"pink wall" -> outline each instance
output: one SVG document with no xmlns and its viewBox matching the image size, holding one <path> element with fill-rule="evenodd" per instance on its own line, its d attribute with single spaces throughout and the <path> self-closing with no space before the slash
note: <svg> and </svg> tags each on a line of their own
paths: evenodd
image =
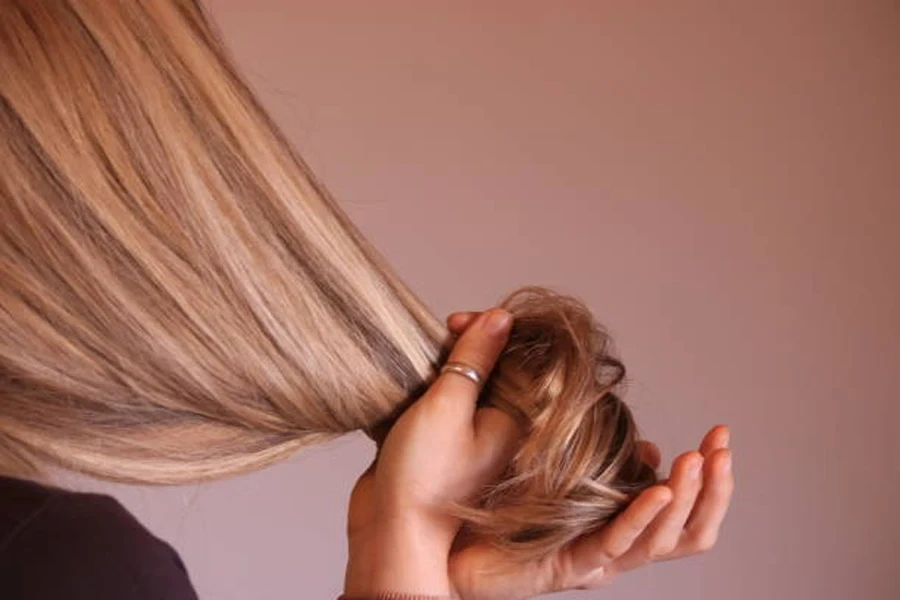
<svg viewBox="0 0 900 600">
<path fill-rule="evenodd" d="M 356 1 L 214 0 L 210 4 L 237 58 L 280 123 L 354 218 L 438 313 L 487 305 L 518 285 L 543 282 L 584 297 L 614 332 L 634 380 L 629 397 L 648 437 L 658 440 L 668 456 L 695 443 L 706 427 L 720 421 L 732 424 L 738 492 L 720 547 L 701 558 L 658 566 L 625 578 L 608 590 L 570 595 L 579 598 L 886 600 L 900 598 L 898 499 L 900 492 L 898 372 L 900 365 L 900 7 L 895 0 L 689 2 Z M 340 589 L 344 557 L 343 516 L 345 495 L 371 448 L 353 436 L 260 474 L 206 486 L 161 490 L 112 488 L 146 523 L 181 550 L 204 597 L 220 600 L 327 598 Z"/>
</svg>

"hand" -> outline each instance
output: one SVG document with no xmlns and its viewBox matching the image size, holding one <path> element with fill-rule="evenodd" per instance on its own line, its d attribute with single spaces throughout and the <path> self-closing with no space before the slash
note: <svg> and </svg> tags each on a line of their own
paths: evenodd
<svg viewBox="0 0 900 600">
<path fill-rule="evenodd" d="M 349 593 L 396 591 L 446 595 L 452 592 L 465 600 L 481 600 L 525 598 L 555 591 L 601 587 L 619 574 L 651 562 L 688 556 L 712 548 L 728 507 L 733 486 L 727 428 L 717 426 L 706 435 L 698 452 L 685 453 L 675 461 L 670 479 L 641 493 L 620 516 L 598 532 L 585 536 L 548 558 L 523 565 L 513 562 L 487 542 L 466 546 L 448 556 L 448 543 L 460 525 L 442 514 L 441 501 L 462 501 L 501 474 L 512 455 L 521 433 L 511 418 L 492 407 L 474 410 L 476 391 L 471 384 L 467 403 L 446 403 L 433 398 L 451 398 L 446 389 L 435 385 L 392 427 L 379 458 L 359 480 L 351 496 L 348 526 L 351 553 L 345 590 Z M 486 375 L 500 351 L 485 335 L 472 335 L 470 328 L 480 313 L 456 313 L 447 320 L 452 332 L 463 333 L 450 359 L 489 366 L 478 370 Z M 647 462 L 657 469 L 660 454 L 654 445 L 644 442 L 642 448 Z M 452 419 L 448 408 L 416 410 L 420 403 L 464 406 Z M 456 375 L 444 375 L 438 381 L 457 379 L 466 387 L 470 383 Z M 388 458 L 402 467 L 378 469 Z M 692 466 L 702 468 L 702 478 L 691 477 Z M 444 470 L 431 470 L 442 458 Z M 467 463 L 459 457 L 471 457 L 475 462 Z M 453 430 L 461 436 L 454 442 Z M 448 452 L 435 454 L 440 447 Z M 508 331 L 501 335 L 504 344 Z"/>
<path fill-rule="evenodd" d="M 674 461 L 669 479 L 642 492 L 619 516 L 598 532 L 583 537 L 546 559 L 523 565 L 515 563 L 488 543 L 473 544 L 450 556 L 450 576 L 455 593 L 464 600 L 510 600 L 570 589 L 590 589 L 604 586 L 620 574 L 653 562 L 681 558 L 709 550 L 715 544 L 732 495 L 734 483 L 728 446 L 730 433 L 727 427 L 719 426 L 708 431 L 697 451 L 687 452 Z M 475 313 L 457 313 L 447 320 L 452 331 L 462 331 L 471 323 Z M 656 445 L 643 442 L 642 450 L 645 460 L 657 469 L 661 460 Z"/>
<path fill-rule="evenodd" d="M 447 515 L 448 504 L 466 502 L 486 484 L 497 478 L 511 457 L 516 441 L 521 436 L 513 419 L 495 408 L 475 408 L 480 388 L 472 381 L 453 372 L 439 376 L 425 394 L 400 416 L 385 438 L 375 462 L 358 481 L 351 495 L 348 519 L 348 532 L 350 556 L 345 584 L 345 594 L 361 596 L 390 591 L 445 596 L 451 592 L 448 570 L 448 555 L 461 523 Z M 466 329 L 454 345 L 449 359 L 471 365 L 486 379 L 508 340 L 512 318 L 507 312 L 495 309 L 468 319 Z"/>
</svg>

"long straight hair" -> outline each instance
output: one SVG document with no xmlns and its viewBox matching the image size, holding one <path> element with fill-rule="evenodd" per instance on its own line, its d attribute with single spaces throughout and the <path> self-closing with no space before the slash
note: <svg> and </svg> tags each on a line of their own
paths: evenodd
<svg viewBox="0 0 900 600">
<path fill-rule="evenodd" d="M 354 430 L 370 431 L 390 421 L 429 384 L 442 357 L 448 332 L 360 234 L 285 139 L 242 80 L 201 7 L 191 0 L 6 0 L 0 8 L 0 322 L 0 463 L 8 472 L 36 478 L 46 463 L 121 482 L 168 484 L 203 481 L 258 469 L 308 446 Z M 654 478 L 637 456 L 633 417 L 614 392 L 625 370 L 610 353 L 608 338 L 581 303 L 536 287 L 513 293 L 503 304 L 517 316 L 513 336 L 484 399 L 525 419 L 528 431 L 506 477 L 474 504 L 469 526 L 523 553 L 546 552 L 603 523 Z"/>
</svg>

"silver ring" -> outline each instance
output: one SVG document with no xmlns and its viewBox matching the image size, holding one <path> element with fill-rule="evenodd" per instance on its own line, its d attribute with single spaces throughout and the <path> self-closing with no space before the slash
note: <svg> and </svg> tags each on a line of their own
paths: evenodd
<svg viewBox="0 0 900 600">
<path fill-rule="evenodd" d="M 440 374 L 449 373 L 453 373 L 461 375 L 469 379 L 478 386 L 481 387 L 483 379 L 477 370 L 467 364 L 457 361 L 453 361 L 445 364 L 440 370 Z"/>
</svg>

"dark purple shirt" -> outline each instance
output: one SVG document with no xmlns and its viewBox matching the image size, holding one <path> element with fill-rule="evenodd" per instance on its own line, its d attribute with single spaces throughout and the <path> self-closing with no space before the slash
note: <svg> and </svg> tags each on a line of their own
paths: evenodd
<svg viewBox="0 0 900 600">
<path fill-rule="evenodd" d="M 0 599 L 12 600 L 198 600 L 182 561 L 170 546 L 150 533 L 117 501 L 108 496 L 72 492 L 46 487 L 27 481 L 0 476 Z"/>
</svg>

